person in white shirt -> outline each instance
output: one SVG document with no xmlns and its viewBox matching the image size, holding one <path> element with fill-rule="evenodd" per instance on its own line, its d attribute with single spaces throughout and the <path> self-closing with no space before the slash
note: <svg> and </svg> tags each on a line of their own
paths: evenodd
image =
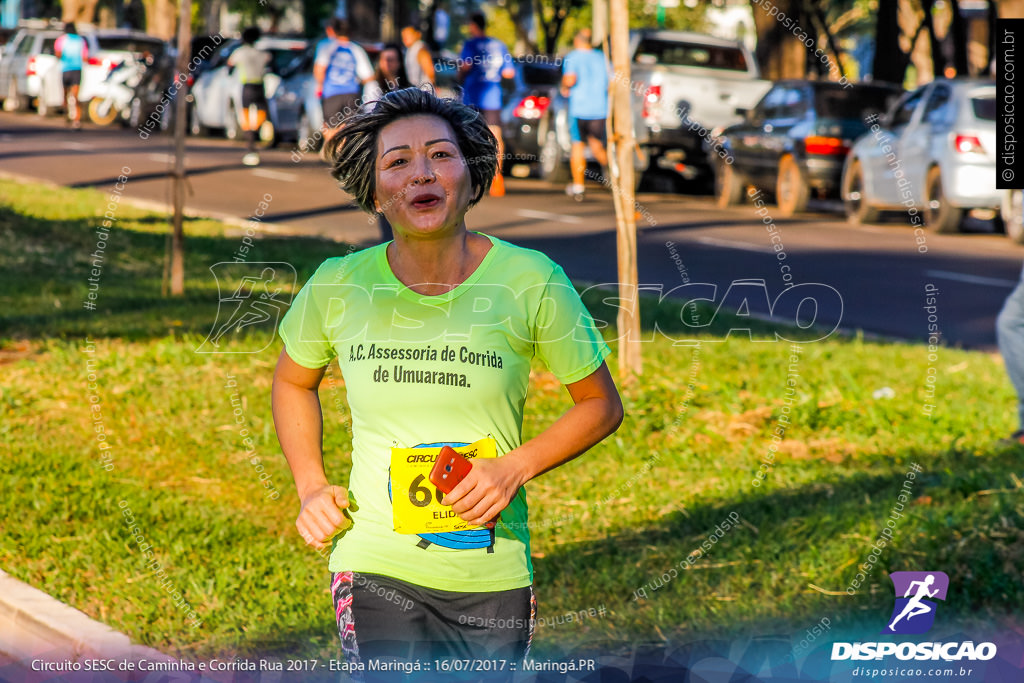
<svg viewBox="0 0 1024 683">
<path fill-rule="evenodd" d="M 401 32 L 402 41 L 406 48 L 404 60 L 406 72 L 411 83 L 415 87 L 420 87 L 425 84 L 436 86 L 435 72 L 432 57 L 429 49 L 422 39 L 422 33 L 415 27 L 410 25 L 403 28 Z"/>
</svg>

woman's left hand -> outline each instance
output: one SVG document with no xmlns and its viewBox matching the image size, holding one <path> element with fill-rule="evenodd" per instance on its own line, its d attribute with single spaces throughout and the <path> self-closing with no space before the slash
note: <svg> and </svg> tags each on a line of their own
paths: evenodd
<svg viewBox="0 0 1024 683">
<path fill-rule="evenodd" d="M 482 526 L 497 519 L 498 515 L 506 508 L 524 482 L 519 468 L 513 458 L 509 458 L 510 453 L 498 458 L 472 460 L 472 470 L 455 488 L 442 499 L 442 504 L 451 506 L 453 511 L 463 520 L 474 526 Z"/>
</svg>

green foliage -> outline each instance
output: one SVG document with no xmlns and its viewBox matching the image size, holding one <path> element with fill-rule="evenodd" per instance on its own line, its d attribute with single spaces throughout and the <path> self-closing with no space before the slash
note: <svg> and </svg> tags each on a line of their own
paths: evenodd
<svg viewBox="0 0 1024 683">
<path fill-rule="evenodd" d="M 621 430 L 584 456 L 529 483 L 536 585 L 543 619 L 604 607 L 605 615 L 542 623 L 534 643 L 538 655 L 576 644 L 782 632 L 796 635 L 828 616 L 835 630 L 878 629 L 892 607 L 887 571 L 941 569 L 951 574 L 951 589 L 935 639 L 959 628 L 985 630 L 1024 609 L 1024 514 L 1019 451 L 994 444 L 1011 429 L 1014 396 L 1001 367 L 987 355 L 943 348 L 938 352 L 936 398 L 926 400 L 927 355 L 921 346 L 836 338 L 800 345 L 801 351 L 756 333 L 757 342 L 725 331 L 720 320 L 692 345 L 674 345 L 660 334 L 644 344 L 645 375 L 622 389 L 627 416 Z M 230 654 L 336 658 L 337 648 L 324 559 L 303 546 L 292 525 L 297 511 L 288 468 L 277 447 L 268 396 L 279 341 L 259 353 L 195 354 L 216 315 L 216 289 L 207 267 L 232 255 L 240 238 L 213 221 L 188 221 L 187 299 L 169 300 L 159 295 L 166 218 L 123 206 L 108 242 L 97 311 L 80 309 L 104 197 L 100 193 L 0 182 L 0 266 L 9 277 L 2 295 L 4 380 L 0 387 L 0 474 L 6 484 L 1 498 L 0 567 L 141 641 L 175 654 L 209 657 Z M 346 484 L 351 443 L 344 385 L 334 366 L 321 388 L 329 477 Z M 261 239 L 248 259 L 292 262 L 302 283 L 325 257 L 346 251 L 341 245 L 306 239 Z M 537 366 L 523 436 L 536 435 L 567 409 L 569 400 L 555 378 Z M 893 539 L 853 596 L 845 594 L 889 518 L 913 462 L 921 466 Z M 160 566 L 202 622 L 193 629 L 150 569 L 123 521 L 127 505 Z M 646 325 L 668 329 L 681 311 L 649 301 L 642 309 Z M 266 326 L 227 340 L 231 350 L 254 351 L 273 333 Z M 740 521 L 705 551 L 694 554 L 733 512 Z M 254 469 L 264 467 L 280 497 L 269 498 Z M 587 299 L 597 318 L 610 318 L 593 291 Z M 94 403 L 110 450 L 99 450 Z M 880 387 L 891 387 L 895 398 L 874 398 Z M 236 423 L 232 400 L 242 407 L 244 425 Z M 254 441 L 254 450 L 243 444 L 242 425 Z"/>
</svg>

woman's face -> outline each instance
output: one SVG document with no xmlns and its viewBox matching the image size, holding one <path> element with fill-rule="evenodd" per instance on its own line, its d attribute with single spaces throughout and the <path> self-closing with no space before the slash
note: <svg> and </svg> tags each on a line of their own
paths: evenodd
<svg viewBox="0 0 1024 683">
<path fill-rule="evenodd" d="M 400 66 L 400 58 L 397 52 L 393 48 L 380 53 L 379 58 L 379 65 L 382 73 L 386 78 L 394 80 L 397 76 Z"/>
<path fill-rule="evenodd" d="M 464 230 L 463 220 L 472 196 L 471 177 L 452 130 L 445 120 L 432 115 L 416 115 L 397 120 L 384 127 L 378 136 L 375 195 L 377 209 L 383 212 L 397 234 L 422 237 L 450 235 L 453 231 Z"/>
</svg>

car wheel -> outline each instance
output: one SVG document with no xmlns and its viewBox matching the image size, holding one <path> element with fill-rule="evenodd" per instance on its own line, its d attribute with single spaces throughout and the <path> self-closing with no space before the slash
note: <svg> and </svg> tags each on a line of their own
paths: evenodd
<svg viewBox="0 0 1024 683">
<path fill-rule="evenodd" d="M 98 125 L 105 126 L 109 125 L 114 122 L 118 113 L 113 101 L 107 98 L 93 97 L 90 102 L 88 108 L 88 113 L 90 120 Z"/>
<path fill-rule="evenodd" d="M 558 143 L 556 131 L 549 129 L 542 146 L 540 160 L 540 176 L 546 181 L 557 184 L 564 183 L 570 179 L 570 171 L 568 165 L 563 158 L 562 151 Z"/>
<path fill-rule="evenodd" d="M 227 139 L 232 140 L 238 140 L 241 136 L 241 129 L 238 110 L 234 103 L 229 103 L 227 115 L 225 123 L 224 134 Z"/>
<path fill-rule="evenodd" d="M 810 189 L 806 181 L 805 176 L 795 158 L 791 155 L 785 155 L 779 160 L 776 188 L 776 198 L 779 215 L 783 217 L 789 217 L 806 210 L 810 194 Z"/>
<path fill-rule="evenodd" d="M 924 217 L 926 226 L 933 232 L 941 234 L 951 234 L 959 232 L 960 225 L 964 214 L 963 209 L 951 206 L 947 200 L 942 189 L 941 172 L 938 167 L 932 167 L 928 172 L 925 185 L 925 200 Z"/>
<path fill-rule="evenodd" d="M 734 168 L 733 164 L 723 162 L 718 165 L 716 171 L 714 179 L 714 192 L 716 200 L 716 205 L 720 208 L 725 208 L 742 204 L 744 199 L 744 193 L 747 183 L 744 177 Z"/>
<path fill-rule="evenodd" d="M 869 204 L 866 194 L 863 169 L 860 161 L 853 161 L 848 172 L 844 175 L 841 194 L 848 222 L 853 225 L 860 225 L 878 222 L 880 211 Z"/>
<path fill-rule="evenodd" d="M 27 107 L 24 99 L 18 92 L 16 79 L 12 77 L 9 82 L 3 107 L 4 111 L 12 112 L 19 111 L 24 111 Z"/>
<path fill-rule="evenodd" d="M 1004 200 L 1001 213 L 1001 217 L 1005 232 L 1008 238 L 1018 244 L 1024 244 L 1024 191 L 1012 189 Z"/>
</svg>

